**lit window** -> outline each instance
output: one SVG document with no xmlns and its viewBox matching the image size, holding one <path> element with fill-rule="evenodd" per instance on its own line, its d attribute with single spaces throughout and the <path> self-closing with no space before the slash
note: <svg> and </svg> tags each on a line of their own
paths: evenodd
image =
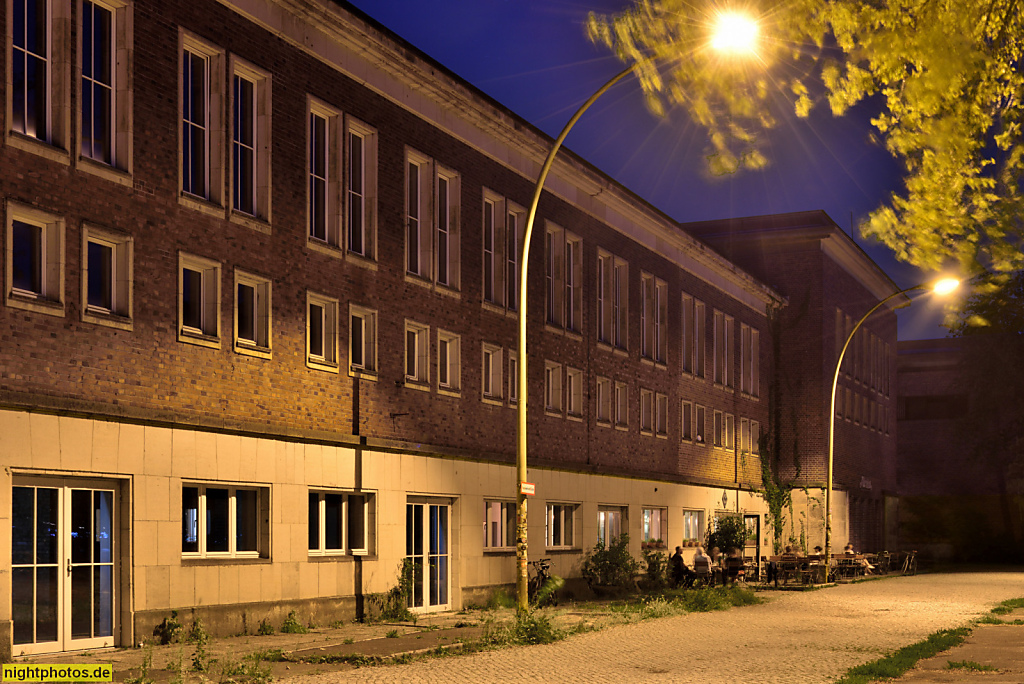
<svg viewBox="0 0 1024 684">
<path fill-rule="evenodd" d="M 371 494 L 328 491 L 311 491 L 308 495 L 308 551 L 311 556 L 322 555 L 365 554 L 369 551 L 370 523 L 370 503 L 372 499 Z"/>
<path fill-rule="evenodd" d="M 213 346 L 219 346 L 220 276 L 220 264 L 211 260 L 179 252 L 179 341 L 191 342 Z"/>
<path fill-rule="evenodd" d="M 490 501 L 485 501 L 484 520 L 484 549 L 511 549 L 515 547 L 516 539 L 515 533 L 517 516 L 516 502 Z"/>
<path fill-rule="evenodd" d="M 607 547 L 621 536 L 623 529 L 628 529 L 626 522 L 626 507 L 598 506 L 598 537 L 597 542 Z"/>
<path fill-rule="evenodd" d="M 642 511 L 642 541 L 647 543 L 658 542 L 664 543 L 668 536 L 667 513 L 667 509 L 661 508 L 644 508 Z"/>
<path fill-rule="evenodd" d="M 268 555 L 267 541 L 267 526 L 269 519 L 269 492 L 266 488 L 185 484 L 182 488 L 182 555 L 188 557 L 259 557 Z"/>
<path fill-rule="evenodd" d="M 338 362 L 337 351 L 338 323 L 338 303 L 336 299 L 313 293 L 307 292 L 307 365 L 322 370 L 336 371 Z"/>
<path fill-rule="evenodd" d="M 703 541 L 705 535 L 704 522 L 704 512 L 696 510 L 683 510 L 683 540 L 692 542 Z"/>
</svg>

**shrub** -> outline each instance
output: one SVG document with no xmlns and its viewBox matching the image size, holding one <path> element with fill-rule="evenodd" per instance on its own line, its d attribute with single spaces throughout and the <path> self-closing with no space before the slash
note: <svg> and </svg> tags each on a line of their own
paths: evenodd
<svg viewBox="0 0 1024 684">
<path fill-rule="evenodd" d="M 272 626 L 267 618 L 263 618 L 260 623 L 257 630 L 257 636 L 267 636 L 272 635 L 276 632 L 273 626 Z"/>
<path fill-rule="evenodd" d="M 619 537 L 611 539 L 607 547 L 600 540 L 584 558 L 581 568 L 581 573 L 591 588 L 598 586 L 607 586 L 623 588 L 633 588 L 635 577 L 640 568 L 640 563 L 630 555 L 628 548 L 629 534 L 623 533 Z"/>
<path fill-rule="evenodd" d="M 711 548 L 718 547 L 724 553 L 733 548 L 743 550 L 746 541 L 747 533 L 746 526 L 742 517 L 738 515 L 729 515 L 717 518 L 715 522 L 716 527 L 712 529 L 712 523 L 709 522 L 705 540 L 705 548 L 710 554 Z"/>
<path fill-rule="evenodd" d="M 281 628 L 281 633 L 300 634 L 308 633 L 309 629 L 297 621 L 295 610 L 289 612 Z"/>
<path fill-rule="evenodd" d="M 154 629 L 154 634 L 162 645 L 177 642 L 180 638 L 183 627 L 178 618 L 178 610 L 173 610 L 170 617 L 166 618 L 158 625 Z"/>
<path fill-rule="evenodd" d="M 643 582 L 645 591 L 656 591 L 667 587 L 667 559 L 664 553 L 658 550 L 651 548 L 642 549 L 642 556 L 645 569 L 645 576 Z"/>
<path fill-rule="evenodd" d="M 376 610 L 375 619 L 382 621 L 415 621 L 415 617 L 408 609 L 408 604 L 414 581 L 418 580 L 416 574 L 422 572 L 422 567 L 413 565 L 411 559 L 405 558 L 401 563 L 399 567 L 398 583 L 386 592 L 367 596 L 370 606 Z"/>
</svg>

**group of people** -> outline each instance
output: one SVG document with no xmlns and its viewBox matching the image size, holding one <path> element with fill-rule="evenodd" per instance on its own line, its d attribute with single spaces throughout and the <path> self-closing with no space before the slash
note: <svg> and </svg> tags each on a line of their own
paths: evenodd
<svg viewBox="0 0 1024 684">
<path fill-rule="evenodd" d="M 786 546 L 782 555 L 780 561 L 806 561 L 800 566 L 803 571 L 810 570 L 809 561 L 813 560 L 802 554 L 791 546 Z M 769 561 L 766 568 L 767 582 L 773 582 L 778 583 L 779 575 L 779 564 L 774 561 Z M 863 569 L 864 574 L 873 574 L 875 567 L 864 557 L 854 559 Z M 843 556 L 858 556 L 852 543 L 847 543 L 844 549 Z M 813 554 L 820 557 L 824 551 L 820 545 L 815 545 Z M 834 560 L 830 562 L 830 574 L 832 573 L 836 564 Z"/>
<path fill-rule="evenodd" d="M 694 557 L 692 570 L 686 563 L 682 555 L 682 547 L 676 546 L 674 554 L 668 559 L 672 584 L 677 587 L 692 587 L 698 580 L 710 585 L 733 583 L 744 574 L 744 561 L 741 551 L 736 548 L 729 549 L 728 554 L 722 555 L 718 547 L 713 547 L 709 556 L 702 547 L 697 547 Z"/>
</svg>

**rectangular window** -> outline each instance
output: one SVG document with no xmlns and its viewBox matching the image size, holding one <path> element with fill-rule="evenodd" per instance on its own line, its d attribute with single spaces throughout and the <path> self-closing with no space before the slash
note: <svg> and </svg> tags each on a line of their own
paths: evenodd
<svg viewBox="0 0 1024 684">
<path fill-rule="evenodd" d="M 703 541 L 705 532 L 704 525 L 704 512 L 696 510 L 683 510 L 683 541 Z"/>
<path fill-rule="evenodd" d="M 545 234 L 545 245 L 546 323 L 560 327 L 564 327 L 565 304 L 564 299 L 566 288 L 565 263 L 565 231 L 561 228 L 552 224 L 548 224 Z"/>
<path fill-rule="evenodd" d="M 725 362 L 726 346 L 726 318 L 724 313 L 715 309 L 713 312 L 713 380 L 715 384 L 725 385 L 726 364 Z"/>
<path fill-rule="evenodd" d="M 724 417 L 722 412 L 715 410 L 713 413 L 713 445 L 717 447 L 724 447 Z"/>
<path fill-rule="evenodd" d="M 114 164 L 115 94 L 114 76 L 116 72 L 114 60 L 115 49 L 114 40 L 114 11 L 99 4 L 82 0 L 81 63 L 82 76 L 81 85 L 81 152 L 83 156 L 110 165 Z"/>
<path fill-rule="evenodd" d="M 597 542 L 607 547 L 617 539 L 622 533 L 624 529 L 628 529 L 625 518 L 626 508 L 615 506 L 598 506 L 598 537 Z"/>
<path fill-rule="evenodd" d="M 654 393 L 649 390 L 640 388 L 640 429 L 641 433 L 653 434 Z"/>
<path fill-rule="evenodd" d="M 429 231 L 429 202 L 432 179 L 431 165 L 427 159 L 409 153 L 406 159 L 406 269 L 408 273 L 423 277 L 429 277 L 431 235 Z"/>
<path fill-rule="evenodd" d="M 597 300 L 598 340 L 607 344 L 624 349 L 627 348 L 628 314 L 628 263 L 606 253 L 599 253 L 598 258 Z"/>
<path fill-rule="evenodd" d="M 733 414 L 724 414 L 724 421 L 723 447 L 732 449 L 735 445 L 735 418 Z"/>
<path fill-rule="evenodd" d="M 661 508 L 644 508 L 642 511 L 642 541 L 647 543 L 656 542 L 661 542 L 663 545 L 668 536 L 667 509 Z"/>
<path fill-rule="evenodd" d="M 751 421 L 750 427 L 751 445 L 751 452 L 756 455 L 760 453 L 760 446 L 759 446 L 761 435 L 759 421 Z"/>
<path fill-rule="evenodd" d="M 560 413 L 562 409 L 562 365 L 553 362 L 545 361 L 545 410 L 547 411 Z"/>
<path fill-rule="evenodd" d="M 220 264 L 210 260 L 179 252 L 179 341 L 197 341 L 196 338 L 219 338 Z"/>
<path fill-rule="evenodd" d="M 525 221 L 524 212 L 508 203 L 506 210 L 505 249 L 505 262 L 506 307 L 510 310 L 518 310 L 520 268 L 519 263 L 522 237 L 521 232 L 525 227 Z"/>
<path fill-rule="evenodd" d="M 739 444 L 738 445 L 741 453 L 750 453 L 750 421 L 746 418 L 740 418 Z"/>
<path fill-rule="evenodd" d="M 683 401 L 681 404 L 681 440 L 691 441 L 694 437 L 693 432 L 693 406 L 691 402 Z"/>
<path fill-rule="evenodd" d="M 323 295 L 307 292 L 307 365 L 314 368 L 333 371 L 337 371 L 338 304 L 337 300 Z"/>
<path fill-rule="evenodd" d="M 325 556 L 350 554 L 357 555 L 367 553 L 369 548 L 368 541 L 370 535 L 369 522 L 369 510 L 371 495 L 360 493 L 351 493 L 332 491 L 310 491 L 308 495 L 308 551 L 310 556 Z"/>
<path fill-rule="evenodd" d="M 628 426 L 628 393 L 626 383 L 615 382 L 614 387 L 614 397 L 615 425 L 619 427 L 624 427 Z"/>
<path fill-rule="evenodd" d="M 224 127 L 221 104 L 224 90 L 222 72 L 223 52 L 188 35 L 182 35 L 181 109 L 182 113 L 181 130 L 181 188 L 183 193 L 219 204 L 221 200 L 221 186 L 223 163 L 221 159 L 222 131 Z"/>
<path fill-rule="evenodd" d="M 582 416 L 583 412 L 583 374 L 581 370 L 568 367 L 566 369 L 566 409 L 568 414 L 574 416 Z"/>
<path fill-rule="evenodd" d="M 613 319 L 612 342 L 613 346 L 623 349 L 627 349 L 628 337 L 628 265 L 616 259 L 613 277 Z"/>
<path fill-rule="evenodd" d="M 515 530 L 517 518 L 516 503 L 500 501 L 485 501 L 484 518 L 484 548 L 494 550 L 507 550 L 515 548 L 516 540 Z"/>
<path fill-rule="evenodd" d="M 681 368 L 683 372 L 692 373 L 694 366 L 694 305 L 693 298 L 683 292 L 681 302 Z"/>
<path fill-rule="evenodd" d="M 270 217 L 270 111 L 270 75 L 234 59 L 232 85 L 232 145 L 232 207 L 234 211 L 267 221 Z"/>
<path fill-rule="evenodd" d="M 598 422 L 611 424 L 612 418 L 613 394 L 612 382 L 609 378 L 599 377 L 596 380 L 596 417 Z"/>
<path fill-rule="evenodd" d="M 649 274 L 641 274 L 641 289 L 643 301 L 641 311 L 641 355 L 646 358 L 661 363 L 665 363 L 667 358 L 667 283 Z"/>
<path fill-rule="evenodd" d="M 501 347 L 484 343 L 483 347 L 482 368 L 482 392 L 484 397 L 494 399 L 500 399 L 502 395 L 502 373 L 503 367 Z M 511 377 L 510 381 L 514 383 L 515 379 Z"/>
<path fill-rule="evenodd" d="M 509 350 L 509 369 L 508 380 L 509 386 L 508 395 L 510 405 L 516 405 L 518 396 L 518 376 L 517 355 L 516 351 Z"/>
<path fill-rule="evenodd" d="M 698 445 L 702 445 L 706 444 L 706 414 L 705 407 L 696 404 L 695 408 L 694 429 L 695 441 Z"/>
<path fill-rule="evenodd" d="M 706 344 L 705 321 L 705 306 L 703 302 L 696 300 L 694 302 L 694 324 L 693 328 L 694 332 L 694 375 L 701 378 L 705 377 L 705 350 Z"/>
<path fill-rule="evenodd" d="M 346 122 L 346 207 L 346 229 L 349 252 L 370 259 L 376 259 L 377 173 L 377 135 L 376 130 L 348 116 Z"/>
<path fill-rule="evenodd" d="M 267 545 L 267 530 L 269 522 L 269 489 L 264 487 L 245 487 L 184 484 L 182 488 L 182 555 L 188 557 L 266 557 L 269 552 Z"/>
<path fill-rule="evenodd" d="M 501 275 L 504 269 L 496 268 L 496 263 L 501 254 L 500 244 L 498 240 L 499 231 L 497 225 L 496 220 L 500 213 L 500 200 L 485 198 L 483 203 L 482 224 L 483 259 L 482 263 L 483 301 L 495 304 L 501 304 L 504 292 L 501 286 Z"/>
<path fill-rule="evenodd" d="M 461 368 L 460 337 L 447 331 L 438 330 L 438 386 L 449 391 L 458 391 L 461 386 Z"/>
<path fill-rule="evenodd" d="M 564 271 L 565 275 L 564 314 L 564 324 L 566 329 L 578 332 L 582 329 L 582 257 L 583 251 L 582 240 L 566 232 Z"/>
<path fill-rule="evenodd" d="M 56 216 L 49 215 L 29 207 L 7 202 L 6 249 L 5 265 L 7 286 L 5 292 L 5 298 L 8 306 L 57 315 L 64 315 L 64 221 Z"/>
<path fill-rule="evenodd" d="M 436 186 L 437 190 L 436 205 L 436 232 L 435 245 L 437 257 L 436 261 L 435 280 L 437 284 L 457 289 L 459 281 L 459 224 L 458 220 L 459 198 L 459 178 L 454 172 L 439 169 L 437 173 Z"/>
<path fill-rule="evenodd" d="M 555 504 L 547 503 L 546 510 L 545 540 L 547 548 L 569 548 L 574 546 L 575 535 L 574 530 L 576 504 Z"/>
<path fill-rule="evenodd" d="M 724 349 L 723 361 L 724 365 L 724 384 L 728 387 L 735 387 L 735 362 L 734 358 L 735 352 L 735 322 L 733 317 L 726 315 L 725 318 L 724 333 L 723 337 Z"/>
<path fill-rule="evenodd" d="M 355 305 L 350 305 L 350 316 L 349 361 L 350 373 L 357 372 L 375 373 L 377 369 L 376 344 L 377 316 L 376 311 Z"/>
<path fill-rule="evenodd" d="M 661 394 L 656 394 L 655 399 L 655 432 L 659 435 L 667 435 L 668 429 L 667 425 L 668 421 L 668 399 L 667 395 Z"/>
<path fill-rule="evenodd" d="M 424 383 L 429 382 L 429 326 L 407 320 L 405 324 L 405 378 L 407 382 Z"/>
<path fill-rule="evenodd" d="M 235 269 L 235 343 L 236 351 L 260 350 L 269 352 L 270 342 L 271 284 L 269 280 Z"/>
<path fill-rule="evenodd" d="M 45 0 L 13 0 L 13 15 L 10 19 L 13 30 L 11 69 L 13 78 L 12 101 L 12 129 L 17 132 L 46 142 L 50 142 L 51 70 L 51 28 L 50 3 Z"/>
<path fill-rule="evenodd" d="M 308 234 L 310 238 L 338 247 L 338 183 L 339 173 L 336 149 L 337 145 L 339 114 L 317 102 L 309 101 L 308 140 L 308 185 L 307 189 L 308 211 Z"/>
</svg>

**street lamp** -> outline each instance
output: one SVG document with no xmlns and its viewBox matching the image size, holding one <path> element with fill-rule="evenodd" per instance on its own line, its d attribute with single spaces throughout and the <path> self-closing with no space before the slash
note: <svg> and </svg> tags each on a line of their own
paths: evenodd
<svg viewBox="0 0 1024 684">
<path fill-rule="evenodd" d="M 960 284 L 959 280 L 952 278 L 943 278 L 936 281 L 924 283 L 898 291 L 881 300 L 860 318 L 847 337 L 837 360 L 833 377 L 829 417 L 829 431 L 825 502 L 825 533 L 824 556 L 825 579 L 827 583 L 831 553 L 831 522 L 832 518 L 831 505 L 833 477 L 835 414 L 835 407 L 837 386 L 843 360 L 846 352 L 855 335 L 865 321 L 876 311 L 890 301 L 900 296 L 916 290 L 928 290 L 940 296 L 945 296 L 956 290 Z"/>
<path fill-rule="evenodd" d="M 557 154 L 569 132 L 587 109 L 614 85 L 641 66 L 649 63 L 652 58 L 637 62 L 614 76 L 585 101 L 565 125 L 555 141 L 543 165 L 535 187 L 525 227 L 519 277 L 519 300 L 517 360 L 517 444 L 516 477 L 517 515 L 516 534 L 517 562 L 517 603 L 519 612 L 528 610 L 527 532 L 527 500 L 523 485 L 527 477 L 527 403 L 528 398 L 527 351 L 527 278 L 529 254 L 534 223 L 544 185 Z M 715 50 L 733 53 L 752 51 L 757 34 L 757 23 L 736 13 L 722 13 L 717 18 L 715 27 L 711 34 L 709 44 Z"/>
</svg>

